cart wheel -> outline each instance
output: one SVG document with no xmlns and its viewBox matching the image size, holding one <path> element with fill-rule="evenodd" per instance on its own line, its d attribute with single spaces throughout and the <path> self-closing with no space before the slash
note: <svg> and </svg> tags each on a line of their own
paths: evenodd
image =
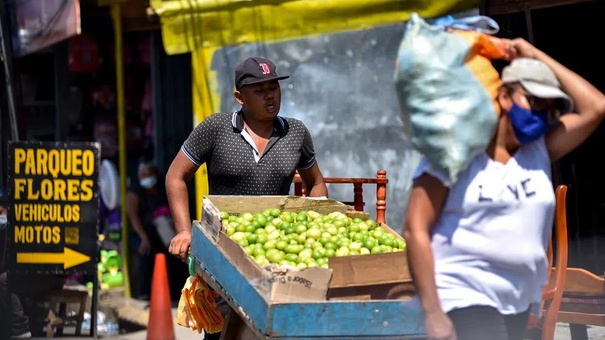
<svg viewBox="0 0 605 340">
<path fill-rule="evenodd" d="M 221 340 L 261 340 L 266 338 L 264 337 L 259 337 L 248 325 L 241 317 L 237 312 L 231 309 L 225 321 L 225 325 L 221 334 Z"/>
<path fill-rule="evenodd" d="M 386 299 L 391 300 L 407 300 L 411 299 L 414 293 L 413 285 L 409 284 L 397 284 L 390 288 L 386 296 Z"/>
</svg>

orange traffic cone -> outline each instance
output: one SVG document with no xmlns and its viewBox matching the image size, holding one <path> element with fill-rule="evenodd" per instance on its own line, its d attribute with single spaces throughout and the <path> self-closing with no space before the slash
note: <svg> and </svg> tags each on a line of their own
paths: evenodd
<svg viewBox="0 0 605 340">
<path fill-rule="evenodd" d="M 175 338 L 172 311 L 172 307 L 168 279 L 167 274 L 166 259 L 164 254 L 157 254 L 155 258 L 152 286 L 151 290 L 150 311 L 147 329 L 147 340 L 174 340 Z"/>
</svg>

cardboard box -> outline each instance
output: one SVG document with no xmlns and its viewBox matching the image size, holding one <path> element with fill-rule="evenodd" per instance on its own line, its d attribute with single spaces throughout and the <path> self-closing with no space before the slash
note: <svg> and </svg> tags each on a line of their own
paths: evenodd
<svg viewBox="0 0 605 340">
<path fill-rule="evenodd" d="M 321 301 L 326 299 L 327 291 L 332 274 L 330 269 L 321 268 L 293 269 L 279 268 L 275 266 L 261 268 L 246 254 L 241 246 L 233 241 L 224 233 L 220 232 L 217 239 L 215 240 L 220 250 L 247 280 L 249 284 L 253 286 L 265 300 L 272 303 L 290 301 Z M 202 224 L 206 231 L 207 225 Z"/>
<path fill-rule="evenodd" d="M 408 264 L 406 252 L 395 252 L 391 253 L 338 257 L 330 257 L 328 263 L 333 272 L 328 294 L 328 299 L 383 299 L 408 298 L 413 294 L 414 290 Z M 380 224 L 386 231 L 401 239 L 401 236 L 385 224 Z M 393 290 L 399 294 L 388 293 Z"/>
<path fill-rule="evenodd" d="M 411 300 L 414 294 L 414 287 L 412 282 L 402 283 L 396 283 L 376 284 L 352 287 L 334 288 L 330 288 L 328 291 L 328 300 L 348 300 L 352 301 L 367 300 Z"/>
<path fill-rule="evenodd" d="M 367 219 L 369 214 L 352 210 L 350 206 L 334 200 L 289 196 L 209 196 L 205 197 L 203 201 L 202 228 L 210 235 L 229 259 L 268 301 L 319 301 L 327 299 L 363 299 L 388 298 L 390 289 L 411 291 L 411 281 L 405 252 L 339 257 L 331 257 L 328 263 L 329 269 L 321 268 L 294 269 L 284 270 L 275 266 L 261 268 L 243 251 L 242 247 L 233 241 L 224 233 L 220 217 L 221 210 L 230 214 L 240 214 L 245 212 L 258 213 L 270 208 L 278 208 L 283 211 L 292 211 L 313 210 L 323 214 L 339 211 L 353 217 Z M 388 232 L 401 237 L 386 225 L 380 224 Z"/>
</svg>

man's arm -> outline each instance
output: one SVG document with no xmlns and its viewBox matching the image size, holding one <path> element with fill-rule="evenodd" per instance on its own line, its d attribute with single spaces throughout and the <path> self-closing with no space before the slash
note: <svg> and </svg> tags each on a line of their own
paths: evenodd
<svg viewBox="0 0 605 340">
<path fill-rule="evenodd" d="M 168 170 L 166 176 L 166 191 L 177 234 L 173 239 L 169 248 L 170 253 L 181 258 L 186 261 L 187 253 L 191 239 L 191 220 L 189 208 L 188 191 L 186 182 L 191 179 L 199 167 L 195 164 L 186 156 L 182 150 L 179 151 Z"/>
<path fill-rule="evenodd" d="M 327 187 L 322 174 L 316 161 L 312 166 L 306 169 L 302 170 L 298 170 L 301 178 L 305 186 L 305 190 L 307 194 L 307 196 L 314 197 L 328 196 L 328 192 Z"/>
</svg>

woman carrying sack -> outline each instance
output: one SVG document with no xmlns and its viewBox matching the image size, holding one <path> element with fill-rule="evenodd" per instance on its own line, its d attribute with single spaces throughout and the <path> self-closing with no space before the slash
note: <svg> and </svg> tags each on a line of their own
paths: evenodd
<svg viewBox="0 0 605 340">
<path fill-rule="evenodd" d="M 605 96 L 587 81 L 523 39 L 504 40 L 510 64 L 501 72 L 502 83 L 495 98 L 500 111 L 492 138 L 484 151 L 474 156 L 454 180 L 424 158 L 415 172 L 404 229 L 411 272 L 425 317 L 427 339 L 494 340 L 522 340 L 530 313 L 539 313 L 542 290 L 547 281 L 547 266 L 546 250 L 553 222 L 555 199 L 550 165 L 579 146 L 593 133 L 605 115 Z"/>
</svg>

